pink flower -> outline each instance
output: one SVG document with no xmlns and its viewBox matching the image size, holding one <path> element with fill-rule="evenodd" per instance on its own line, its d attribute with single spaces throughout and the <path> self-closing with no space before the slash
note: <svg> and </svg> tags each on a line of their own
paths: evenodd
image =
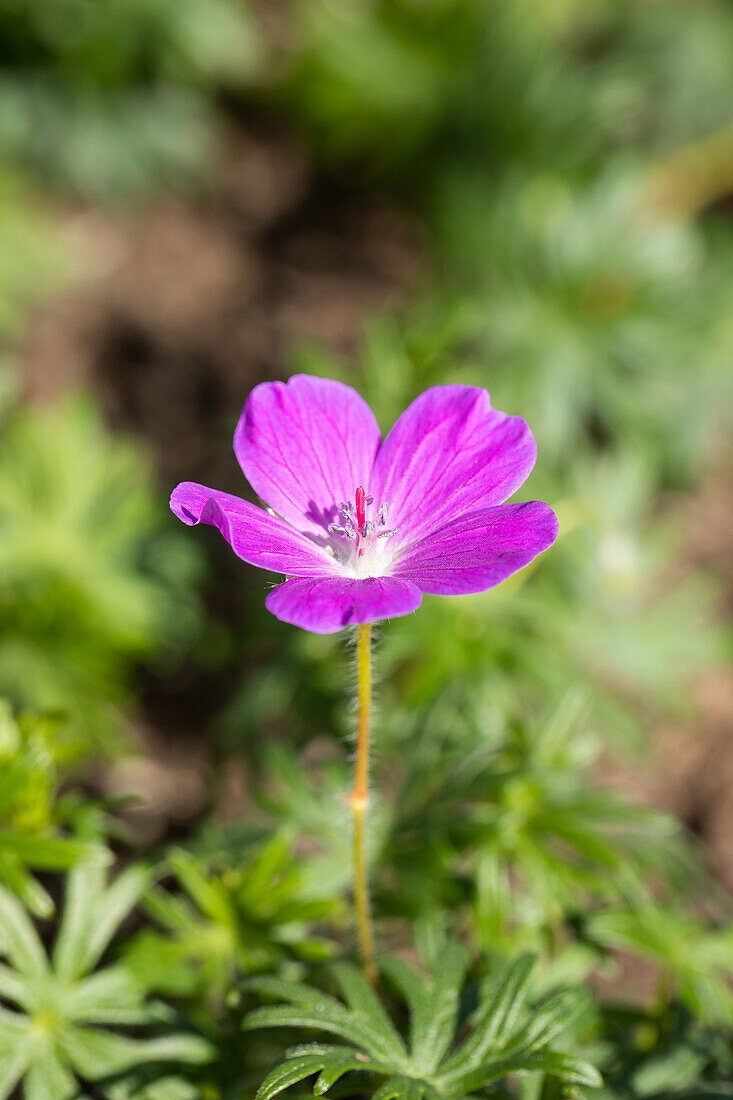
<svg viewBox="0 0 733 1100">
<path fill-rule="evenodd" d="M 499 584 L 550 546 L 557 536 L 557 517 L 543 502 L 503 503 L 524 483 L 536 460 L 536 445 L 525 421 L 491 409 L 488 391 L 458 384 L 429 388 L 406 409 L 383 441 L 373 412 L 354 389 L 339 382 L 298 374 L 285 383 L 262 383 L 251 392 L 234 435 L 234 452 L 249 483 L 268 507 L 268 512 L 242 499 L 193 483 L 181 483 L 171 496 L 171 509 L 188 526 L 202 522 L 216 526 L 242 561 L 287 576 L 266 598 L 266 606 L 277 618 L 316 633 L 332 633 L 348 625 L 404 615 L 417 609 L 424 593 L 454 595 L 480 592 Z"/>
</svg>

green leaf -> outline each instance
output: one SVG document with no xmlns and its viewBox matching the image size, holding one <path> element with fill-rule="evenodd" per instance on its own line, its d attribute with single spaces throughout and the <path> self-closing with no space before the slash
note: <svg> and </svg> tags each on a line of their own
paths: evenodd
<svg viewBox="0 0 733 1100">
<path fill-rule="evenodd" d="M 472 1033 L 457 1052 L 444 1065 L 444 1075 L 456 1076 L 480 1064 L 492 1047 L 501 1047 L 507 1035 L 511 1031 L 528 995 L 530 974 L 536 957 L 526 952 L 510 962 L 495 980 L 487 984 L 482 991 L 480 1003 L 472 1021 Z"/>
<path fill-rule="evenodd" d="M 564 1031 L 588 1003 L 588 997 L 583 989 L 569 989 L 555 995 L 533 1011 L 531 1019 L 504 1047 L 507 1054 L 520 1050 L 538 1048 L 546 1045 L 557 1035 Z"/>
<path fill-rule="evenodd" d="M 470 1093 L 514 1073 L 541 1071 L 570 1084 L 583 1085 L 596 1088 L 602 1086 L 602 1080 L 597 1070 L 591 1064 L 565 1054 L 549 1051 L 535 1051 L 486 1062 L 481 1066 L 462 1075 L 458 1080 L 451 1074 L 451 1088 L 459 1086 L 462 1092 Z"/>
<path fill-rule="evenodd" d="M 11 834 L 0 831 L 0 853 L 7 849 L 25 862 L 40 870 L 55 871 L 66 870 L 79 863 L 92 861 L 101 864 L 110 862 L 109 852 L 100 844 L 77 840 L 72 838 L 31 836 L 17 833 Z"/>
<path fill-rule="evenodd" d="M 372 1037 L 370 1041 L 373 1051 L 385 1057 L 399 1060 L 406 1057 L 407 1051 L 402 1040 L 373 988 L 358 968 L 350 963 L 339 963 L 332 966 L 332 971 L 348 1005 L 354 1017 L 359 1020 L 364 1028 Z"/>
<path fill-rule="evenodd" d="M 396 1075 L 391 1077 L 378 1088 L 372 1095 L 372 1100 L 419 1100 L 427 1090 L 425 1083 L 400 1075 Z M 431 1089 L 428 1095 L 434 1095 Z"/>
<path fill-rule="evenodd" d="M 136 1065 L 159 1061 L 182 1061 L 196 1064 L 207 1061 L 211 1056 L 211 1046 L 198 1036 L 176 1035 L 150 1039 L 136 1039 L 93 1028 L 72 1027 L 68 1029 L 59 1041 L 66 1057 L 80 1076 L 94 1080 L 128 1069 Z"/>
<path fill-rule="evenodd" d="M 206 1039 L 197 1034 L 180 1032 L 181 1033 L 164 1035 L 153 1038 L 138 1040 L 143 1061 L 180 1062 L 195 1065 L 206 1063 L 210 1061 L 214 1053 L 212 1046 Z"/>
<path fill-rule="evenodd" d="M 149 1014 L 142 1008 L 140 987 L 130 972 L 122 967 L 109 967 L 79 981 L 69 992 L 65 998 L 64 1009 L 68 1018 L 77 1022 L 92 1021 L 98 1024 L 103 1023 L 136 1024 L 146 1022 Z"/>
<path fill-rule="evenodd" d="M 76 869 L 67 876 L 63 919 L 55 943 L 53 954 L 53 969 L 65 979 L 72 979 L 85 971 L 84 958 L 88 948 L 88 930 L 93 920 L 93 910 L 105 886 L 105 876 L 102 868 L 94 864 L 86 864 Z"/>
<path fill-rule="evenodd" d="M 0 1096 L 3 1100 L 10 1096 L 18 1082 L 25 1073 L 28 1066 L 30 1055 L 30 1043 L 17 1038 L 10 1049 L 0 1049 Z"/>
<path fill-rule="evenodd" d="M 286 1060 L 273 1069 L 260 1086 L 256 1094 L 256 1100 L 268 1100 L 290 1086 L 316 1074 L 320 1074 L 313 1090 L 315 1095 L 322 1095 L 348 1071 L 353 1070 L 384 1072 L 384 1068 L 381 1064 L 361 1057 L 350 1048 L 314 1044 L 310 1047 L 302 1047 L 288 1053 Z"/>
<path fill-rule="evenodd" d="M 0 964 L 0 996 L 17 1004 L 27 1007 L 27 984 L 23 977 L 4 964 Z"/>
<path fill-rule="evenodd" d="M 50 1044 L 44 1044 L 43 1048 L 35 1050 L 33 1058 L 28 1067 L 24 1080 L 24 1091 L 29 1100 L 69 1100 L 77 1095 L 78 1091 L 75 1079 L 60 1059 Z"/>
<path fill-rule="evenodd" d="M 341 1007 L 335 1008 L 325 1000 L 321 1011 L 310 1011 L 292 1006 L 282 1007 L 266 1007 L 254 1010 L 245 1020 L 243 1026 L 249 1030 L 264 1027 L 294 1027 L 324 1031 L 352 1042 L 365 1049 L 371 1054 L 376 1052 L 372 1050 L 370 1044 L 372 1035 L 359 1019 L 354 1017 Z M 389 1039 L 383 1044 L 389 1047 Z"/>
<path fill-rule="evenodd" d="M 181 849 L 177 849 L 169 856 L 169 862 L 185 888 L 202 912 L 212 919 L 226 925 L 231 924 L 233 914 L 224 892 L 219 888 L 217 883 L 209 879 L 193 856 Z"/>
<path fill-rule="evenodd" d="M 409 1005 L 411 1019 L 410 1042 L 413 1058 L 430 1072 L 440 1064 L 453 1039 L 461 989 L 468 965 L 468 953 L 460 944 L 448 943 L 439 957 L 434 977 L 426 978 L 402 960 L 393 957 L 384 959 L 383 970 L 399 988 Z"/>
<path fill-rule="evenodd" d="M 333 969 L 348 1005 L 316 989 L 267 977 L 250 982 L 248 988 L 289 1001 L 288 1005 L 257 1008 L 244 1019 L 244 1028 L 289 1026 L 330 1032 L 354 1045 L 348 1047 L 317 1043 L 295 1048 L 270 1072 L 258 1093 L 258 1100 L 266 1100 L 318 1071 L 314 1094 L 321 1095 L 350 1071 L 366 1070 L 386 1078 L 371 1095 L 383 1099 L 417 1100 L 424 1095 L 434 1100 L 463 1096 L 514 1073 L 540 1071 L 566 1082 L 594 1086 L 601 1082 L 596 1070 L 590 1064 L 546 1048 L 548 1043 L 568 1026 L 584 1002 L 583 991 L 564 991 L 545 1000 L 526 1021 L 522 1016 L 533 959 L 527 954 L 508 964 L 497 978 L 483 986 L 479 1006 L 468 1023 L 473 1030 L 455 1054 L 448 1054 L 455 1041 L 461 990 L 468 963 L 466 951 L 448 942 L 436 956 L 432 971 L 423 975 L 400 959 L 381 959 L 381 968 L 407 1000 L 411 1018 L 409 1044 L 405 1044 L 376 992 L 353 966 L 342 964 Z"/>
<path fill-rule="evenodd" d="M 119 875 L 109 888 L 101 894 L 93 911 L 93 920 L 86 951 L 82 953 L 85 968 L 90 969 L 96 964 L 120 925 L 137 903 L 145 889 L 150 877 L 149 872 L 146 868 L 134 864 Z"/>
<path fill-rule="evenodd" d="M 0 887 L 0 947 L 20 973 L 30 978 L 42 979 L 48 972 L 48 961 L 40 940 L 29 918 L 17 900 L 2 887 Z"/>
<path fill-rule="evenodd" d="M 104 871 L 89 866 L 75 868 L 69 875 L 66 909 L 50 966 L 40 940 L 25 911 L 4 889 L 0 889 L 0 946 L 14 967 L 0 963 L 0 996 L 17 1003 L 21 1011 L 12 1012 L 0 1006 L 0 1087 L 0 1100 L 5 1100 L 21 1077 L 26 1100 L 62 1100 L 80 1095 L 75 1073 L 88 1082 L 157 1062 L 199 1064 L 212 1058 L 210 1043 L 194 1033 L 167 1033 L 145 1037 L 130 1036 L 104 1029 L 106 1024 L 153 1026 L 159 1032 L 169 1024 L 170 1016 L 146 1003 L 132 975 L 119 964 L 87 975 L 83 968 L 92 966 L 147 881 L 145 868 L 132 867 L 107 888 Z"/>
<path fill-rule="evenodd" d="M 123 872 L 106 890 L 101 885 L 104 881 L 102 869 L 89 865 L 81 865 L 68 875 L 67 902 L 54 956 L 54 966 L 58 973 L 70 978 L 92 968 L 101 956 L 119 925 L 138 901 L 149 880 L 149 873 L 145 868 L 135 865 Z"/>
</svg>

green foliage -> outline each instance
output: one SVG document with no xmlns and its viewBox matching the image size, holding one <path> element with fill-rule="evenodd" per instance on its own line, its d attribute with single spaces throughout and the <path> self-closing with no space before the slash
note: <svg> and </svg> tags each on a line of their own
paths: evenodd
<svg viewBox="0 0 733 1100">
<path fill-rule="evenodd" d="M 266 978 L 250 982 L 252 989 L 286 1002 L 286 1006 L 256 1008 L 245 1020 L 246 1029 L 295 1026 L 328 1033 L 346 1041 L 347 1046 L 316 1043 L 291 1049 L 283 1062 L 273 1069 L 257 1091 L 257 1100 L 268 1100 L 286 1088 L 317 1074 L 314 1095 L 325 1095 L 344 1075 L 356 1071 L 384 1081 L 369 1093 L 378 1100 L 465 1097 L 512 1074 L 536 1071 L 570 1084 L 598 1087 L 602 1081 L 593 1066 L 569 1054 L 558 1052 L 550 1045 L 582 1010 L 586 997 L 576 989 L 557 993 L 535 1007 L 529 1019 L 523 1010 L 528 996 L 532 957 L 522 955 L 475 991 L 475 1005 L 465 1019 L 461 991 L 468 964 L 467 952 L 457 944 L 446 944 L 431 976 L 423 974 L 396 956 L 382 960 L 381 970 L 408 1004 L 410 1015 L 409 1041 L 404 1040 L 377 994 L 359 971 L 345 963 L 332 969 L 346 1003 L 307 986 Z"/>
<path fill-rule="evenodd" d="M 39 195 L 30 191 L 26 181 L 4 171 L 0 175 L 0 322 L 0 338 L 5 341 L 19 337 L 23 331 L 29 308 L 33 306 L 61 280 L 64 267 L 61 257 L 62 245 L 61 235 L 53 225 L 48 211 Z M 7 394 L 12 390 L 13 380 L 6 364 L 0 361 L 0 413 L 4 413 Z"/>
<path fill-rule="evenodd" d="M 599 786 L 592 772 L 601 746 L 583 725 L 578 697 L 568 699 L 544 725 L 496 728 L 497 716 L 489 707 L 463 707 L 456 716 L 450 700 L 394 745 L 394 770 L 401 755 L 406 761 L 394 798 L 394 818 L 385 858 L 393 868 L 394 881 L 413 898 L 444 905 L 450 896 L 451 879 L 458 880 L 476 908 L 477 929 L 491 947 L 510 944 L 515 936 L 527 938 L 541 931 L 552 936 L 578 913 L 608 897 L 618 899 L 631 881 L 654 881 L 681 893 L 699 876 L 678 825 L 670 816 L 638 805 Z"/>
<path fill-rule="evenodd" d="M 626 108 L 617 123 L 624 125 L 624 138 L 646 143 L 653 148 L 667 150 L 728 125 L 730 121 L 731 84 L 733 68 L 733 31 L 728 7 L 720 0 L 706 0 L 692 8 L 682 0 L 674 0 L 662 9 L 654 6 L 611 4 L 607 27 L 615 45 L 613 70 L 609 74 L 609 95 L 621 98 Z"/>
<path fill-rule="evenodd" d="M 662 972 L 663 980 L 697 1018 L 705 1023 L 721 1023 L 730 1025 L 733 1020 L 733 992 L 730 981 L 733 976 L 733 924 L 718 927 L 684 911 L 679 907 L 664 908 L 642 898 L 633 909 L 599 913 L 590 919 L 588 933 L 607 947 L 617 947 L 636 955 L 641 955 L 654 961 Z"/>
<path fill-rule="evenodd" d="M 315 775 L 299 755 L 282 746 L 267 746 L 263 756 L 263 784 L 258 800 L 271 819 L 307 839 L 311 852 L 303 867 L 303 883 L 307 896 L 317 896 L 324 891 L 338 894 L 349 886 L 351 860 L 351 831 L 345 799 L 350 783 L 349 769 L 342 757 L 320 760 Z M 391 824 L 391 812 L 376 790 L 370 804 L 370 824 L 367 846 L 369 862 L 376 864 L 381 857 Z"/>
<path fill-rule="evenodd" d="M 706 434 L 720 389 L 726 384 L 718 365 L 719 348 L 714 329 L 718 316 L 728 308 L 729 296 L 703 234 L 691 224 L 658 217 L 644 201 L 645 177 L 611 168 L 593 185 L 573 186 L 558 173 L 509 178 L 488 205 L 484 189 L 472 181 L 447 193 L 441 225 L 449 247 L 476 272 L 482 295 L 476 306 L 478 338 L 482 343 L 483 378 L 500 407 L 529 409 L 544 461 L 554 462 L 561 475 L 584 458 L 586 449 L 630 450 L 631 439 L 661 480 L 684 478 L 706 452 Z"/>
<path fill-rule="evenodd" d="M 321 961 L 334 953 L 331 943 L 310 933 L 312 923 L 334 917 L 335 904 L 331 897 L 318 899 L 303 897 L 302 874 L 294 858 L 291 839 L 283 831 L 261 844 L 222 853 L 198 857 L 182 849 L 171 852 L 163 869 L 172 875 L 179 892 L 155 886 L 146 893 L 145 908 L 150 918 L 165 929 L 165 936 L 147 928 L 128 946 L 127 963 L 151 989 L 190 996 L 198 993 L 221 1001 L 240 975 L 271 969 L 285 960 Z"/>
<path fill-rule="evenodd" d="M 133 703 L 131 670 L 141 661 L 156 673 L 188 645 L 193 663 L 206 645 L 197 598 L 197 544 L 173 525 L 139 446 L 109 435 L 89 401 L 69 398 L 53 409 L 14 409 L 15 376 L 0 359 L 0 693 L 45 715 L 0 715 L 0 1100 L 23 1091 L 28 1100 L 226 1100 L 257 1093 L 440 1100 L 474 1095 L 559 1100 L 596 1085 L 609 1100 L 692 1100 L 729 1094 L 733 1076 L 730 905 L 716 894 L 680 824 L 603 788 L 596 773 L 605 753 L 665 716 L 689 714 L 693 678 L 718 664 L 730 640 L 715 620 L 722 593 L 689 559 L 670 493 L 693 491 L 729 427 L 731 320 L 729 209 L 733 164 L 730 154 L 733 23 L 727 0 L 630 3 L 615 0 L 301 0 L 289 5 L 251 5 L 245 0 L 15 0 L 0 5 L 0 151 L 36 179 L 93 200 L 137 199 L 155 184 L 187 189 L 213 158 L 220 124 L 277 112 L 308 139 L 314 178 L 394 191 L 418 214 L 427 282 L 401 311 L 368 318 L 356 368 L 314 347 L 297 350 L 299 367 L 356 383 L 387 427 L 420 389 L 451 380 L 487 386 L 495 405 L 528 418 L 542 457 L 527 493 L 554 504 L 562 535 L 553 552 L 496 592 L 458 600 L 426 597 L 418 619 L 403 618 L 386 629 L 367 848 L 379 942 L 406 950 L 412 926 L 432 919 L 483 952 L 469 981 L 467 951 L 438 937 L 419 968 L 388 955 L 377 991 L 347 962 L 318 968 L 346 945 L 351 852 L 341 641 L 297 633 L 267 619 L 260 593 L 246 595 L 236 671 L 211 652 L 195 718 L 223 733 L 206 759 L 208 804 L 194 830 L 182 819 L 148 835 L 134 813 L 113 825 L 132 847 L 116 858 L 83 828 L 88 803 L 110 788 L 90 754 L 120 741 L 120 709 Z M 25 178 L 2 175 L 0 192 L 0 339 L 21 340 L 28 312 L 64 275 L 59 236 Z M 655 972 L 654 994 L 635 1007 L 560 987 L 613 974 L 619 951 Z M 317 184 L 294 218 L 305 242 L 311 213 L 331 191 Z M 286 273 L 288 220 L 265 241 Z M 229 767 L 245 778 L 239 821 L 230 814 Z M 241 1019 L 241 980 L 270 1003 Z M 144 713 L 157 734 L 179 724 L 176 698 L 169 714 Z M 64 788 L 70 759 L 89 785 L 88 798 Z M 68 872 L 63 916 L 55 915 L 58 871 Z M 194 1032 L 153 994 L 183 1005 Z M 105 861 L 127 865 L 106 884 Z M 30 916 L 56 922 L 39 933 Z"/>
<path fill-rule="evenodd" d="M 16 722 L 6 701 L 0 700 L 0 879 L 26 907 L 38 917 L 50 917 L 54 908 L 52 898 L 30 871 L 62 871 L 86 861 L 107 862 L 108 852 L 96 842 L 60 835 L 57 827 L 72 818 L 71 808 L 58 799 L 56 756 L 59 752 L 57 722 L 34 715 L 24 715 Z"/>
<path fill-rule="evenodd" d="M 601 118 L 581 69 L 562 64 L 553 48 L 553 37 L 532 3 L 508 7 L 493 0 L 444 0 L 425 5 L 410 1 L 330 4 L 325 0 L 301 0 L 295 11 L 302 45 L 292 60 L 282 93 L 291 110 L 307 129 L 318 151 L 328 159 L 366 161 L 369 173 L 421 183 L 423 171 L 435 176 L 467 159 L 483 168 L 524 156 L 543 162 L 561 157 L 582 161 L 595 145 L 593 123 L 598 130 Z"/>
<path fill-rule="evenodd" d="M 362 170 L 408 187 L 426 205 L 457 181 L 483 178 L 485 191 L 497 174 L 523 168 L 559 170 L 587 178 L 599 161 L 625 149 L 644 157 L 729 125 L 733 37 L 729 11 L 723 0 L 703 0 L 692 7 L 683 0 L 674 0 L 663 7 L 603 0 L 597 2 L 522 0 L 510 7 L 497 0 L 437 0 L 427 5 L 404 0 L 332 5 L 325 0 L 299 0 L 294 21 L 300 47 L 289 54 L 280 95 L 324 159 L 358 164 Z"/>
<path fill-rule="evenodd" d="M 605 1052 L 603 1059 L 604 1095 L 622 1098 L 667 1097 L 709 1097 L 725 1095 L 729 1092 L 733 1066 L 729 1029 L 704 1026 L 678 1004 L 668 1009 L 647 1011 L 627 1007 L 610 1009 L 603 1018 L 603 1041 Z"/>
<path fill-rule="evenodd" d="M 132 866 L 107 887 L 103 870 L 89 866 L 69 872 L 64 912 L 50 959 L 33 925 L 16 899 L 0 886 L 0 948 L 7 961 L 0 968 L 0 995 L 15 1008 L 0 1013 L 0 1097 L 7 1098 L 21 1079 L 27 1100 L 68 1100 L 78 1094 L 77 1078 L 97 1082 L 120 1076 L 141 1063 L 199 1063 L 209 1058 L 209 1046 L 197 1035 L 171 1031 L 166 1018 L 145 1002 L 141 989 L 126 969 L 116 963 L 95 970 L 118 928 L 144 891 L 148 876 L 142 867 Z M 118 1032 L 117 1027 L 161 1029 L 161 1034 L 142 1037 Z M 102 1082 L 99 1095 L 112 1098 L 121 1094 L 113 1082 L 109 1091 Z"/>
<path fill-rule="evenodd" d="M 640 805 L 601 786 L 594 773 L 603 744 L 587 725 L 587 708 L 576 691 L 544 722 L 529 725 L 519 714 L 510 719 L 512 700 L 494 699 L 491 691 L 467 695 L 462 685 L 460 691 L 444 690 L 429 708 L 411 714 L 404 706 L 384 717 L 375 767 L 375 795 L 369 853 L 375 897 L 380 914 L 418 919 L 425 911 L 470 909 L 474 936 L 489 950 L 510 951 L 542 940 L 551 952 L 568 939 L 581 915 L 600 906 L 622 906 L 646 885 L 682 901 L 690 894 L 710 898 L 713 888 L 700 868 L 692 845 L 673 816 Z M 301 758 L 280 748 L 266 753 L 268 795 L 261 801 L 270 814 L 306 838 L 313 850 L 306 869 L 310 891 L 344 889 L 350 864 L 349 833 L 340 805 L 349 784 L 349 767 L 342 758 L 320 766 L 313 778 Z M 704 972 L 713 982 L 721 982 L 725 962 L 709 957 Z M 598 954 L 589 950 L 585 966 L 594 965 Z"/>
<path fill-rule="evenodd" d="M 55 0 L 38 5 L 32 0 L 15 0 L 0 11 L 0 48 L 3 64 L 0 92 L 0 149 L 8 156 L 32 166 L 50 181 L 102 199 L 137 196 L 157 180 L 177 184 L 201 172 L 213 155 L 212 132 L 218 123 L 208 99 L 219 86 L 238 86 L 252 71 L 261 49 L 256 29 L 245 5 L 229 0 Z"/>
<path fill-rule="evenodd" d="M 196 549 L 162 526 L 168 515 L 154 494 L 149 467 L 138 447 L 108 435 L 92 402 L 78 398 L 44 410 L 18 410 L 6 423 L 0 448 L 0 687 L 16 705 L 66 712 L 75 718 L 69 729 L 69 751 L 85 745 L 89 737 L 102 738 L 115 725 L 115 705 L 126 699 L 126 677 L 131 662 L 185 637 L 197 626 L 196 610 L 187 593 L 196 571 Z"/>
<path fill-rule="evenodd" d="M 0 427 L 17 397 L 19 388 L 13 345 L 23 334 L 31 311 L 49 293 L 62 285 L 68 276 L 70 266 L 64 256 L 64 238 L 52 220 L 49 209 L 39 194 L 28 186 L 28 181 L 4 168 L 0 173 Z"/>
</svg>

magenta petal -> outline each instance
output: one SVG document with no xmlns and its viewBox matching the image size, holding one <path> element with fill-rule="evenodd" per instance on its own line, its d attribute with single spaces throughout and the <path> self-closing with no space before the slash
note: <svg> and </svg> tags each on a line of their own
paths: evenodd
<svg viewBox="0 0 733 1100">
<path fill-rule="evenodd" d="M 390 503 L 389 525 L 398 529 L 401 540 L 424 535 L 465 512 L 502 503 L 525 481 L 536 460 L 535 442 L 525 421 L 491 409 L 488 391 L 479 388 L 454 384 L 429 388 L 413 402 L 399 418 L 379 450 L 370 489 L 376 501 Z"/>
<path fill-rule="evenodd" d="M 338 521 L 337 507 L 340 502 L 353 500 L 356 486 L 368 486 L 380 436 L 379 428 L 371 409 L 355 390 L 339 382 L 296 374 L 287 382 L 262 383 L 253 390 L 246 404 L 235 433 L 234 449 L 246 477 L 259 496 L 279 514 L 301 530 L 323 532 L 330 522 Z"/>
<path fill-rule="evenodd" d="M 203 523 L 215 526 L 240 558 L 251 564 L 291 576 L 333 576 L 333 560 L 321 547 L 280 519 L 240 498 L 193 483 L 181 483 L 173 492 L 170 502 L 171 510 L 187 525 Z"/>
<path fill-rule="evenodd" d="M 266 599 L 266 606 L 278 619 L 312 632 L 324 634 L 336 632 L 349 625 L 406 615 L 416 610 L 423 598 L 420 589 L 408 581 L 387 577 L 355 579 L 340 576 L 326 579 L 301 579 L 289 580 L 275 588 Z"/>
<path fill-rule="evenodd" d="M 415 584 L 425 593 L 455 595 L 480 592 L 495 586 L 526 565 L 555 541 L 558 531 L 557 518 L 550 507 L 540 501 L 496 506 L 462 516 L 417 542 L 400 558 L 393 571 L 395 576 Z"/>
</svg>

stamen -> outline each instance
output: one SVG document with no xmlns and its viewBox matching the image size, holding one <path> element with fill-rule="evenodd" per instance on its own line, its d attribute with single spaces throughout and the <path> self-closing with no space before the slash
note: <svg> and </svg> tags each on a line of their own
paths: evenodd
<svg viewBox="0 0 733 1100">
<path fill-rule="evenodd" d="M 329 533 L 345 537 L 352 541 L 356 538 L 356 533 L 351 525 L 352 524 L 342 525 L 331 523 L 327 529 Z"/>
<path fill-rule="evenodd" d="M 398 529 L 379 530 L 377 534 L 377 529 L 386 527 L 390 506 L 388 502 L 380 502 L 373 519 L 367 519 L 367 509 L 375 502 L 372 495 L 367 496 L 364 486 L 358 486 L 355 490 L 355 502 L 341 501 L 337 506 L 342 522 L 331 523 L 327 529 L 330 534 L 339 536 L 355 543 L 356 558 L 370 557 L 375 551 L 375 543 L 377 539 L 389 538 L 397 533 Z M 332 552 L 338 553 L 331 547 Z"/>
</svg>

